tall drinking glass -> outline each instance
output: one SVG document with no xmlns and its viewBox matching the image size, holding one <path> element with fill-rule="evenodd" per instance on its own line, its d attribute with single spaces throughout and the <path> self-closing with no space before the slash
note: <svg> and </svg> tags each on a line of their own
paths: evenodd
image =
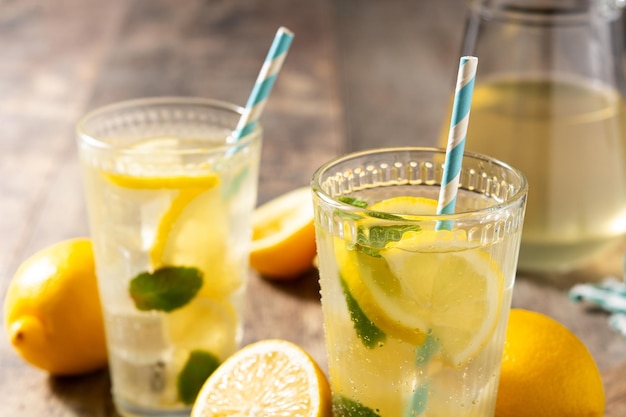
<svg viewBox="0 0 626 417">
<path fill-rule="evenodd" d="M 218 365 L 238 348 L 242 335 L 242 299 L 246 286 L 252 211 L 255 205 L 262 134 L 260 128 L 236 142 L 230 138 L 243 109 L 229 104 L 210 100 L 186 98 L 156 98 L 123 102 L 99 109 L 85 116 L 78 124 L 78 144 L 105 323 L 114 403 L 124 416 L 187 415 L 201 384 Z"/>
<path fill-rule="evenodd" d="M 469 153 L 464 155 L 455 215 L 435 215 L 445 150 L 429 148 L 392 148 L 366 151 L 345 156 L 324 165 L 315 173 L 312 183 L 319 257 L 320 279 L 334 416 L 364 415 L 385 417 L 426 416 L 484 417 L 493 415 L 505 332 L 517 263 L 527 190 L 526 180 L 521 172 L 487 156 Z"/>
</svg>

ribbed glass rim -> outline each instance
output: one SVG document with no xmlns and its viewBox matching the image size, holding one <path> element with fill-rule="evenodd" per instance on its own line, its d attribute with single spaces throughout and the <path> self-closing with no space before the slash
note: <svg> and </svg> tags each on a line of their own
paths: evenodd
<svg viewBox="0 0 626 417">
<path fill-rule="evenodd" d="M 411 152 L 423 152 L 441 156 L 442 160 L 445 156 L 446 150 L 442 148 L 432 147 L 390 147 L 365 150 L 347 154 L 327 162 L 320 166 L 313 175 L 311 185 L 314 194 L 330 208 L 353 214 L 359 217 L 363 216 L 367 217 L 384 218 L 379 212 L 358 207 L 342 202 L 328 194 L 323 188 L 323 183 L 322 179 L 327 172 L 331 171 L 333 167 L 348 161 L 370 155 L 386 153 Z M 502 161 L 486 155 L 465 150 L 463 159 L 469 158 L 493 165 L 509 172 L 519 185 L 515 192 L 504 201 L 483 208 L 456 212 L 452 214 L 440 215 L 436 214 L 432 215 L 417 214 L 421 221 L 439 221 L 459 219 L 478 216 L 487 216 L 494 213 L 504 211 L 517 205 L 521 206 L 528 192 L 528 184 L 525 175 L 518 169 Z M 389 213 L 411 222 L 411 215 L 399 213 Z M 437 181 L 423 185 L 440 186 L 441 180 Z"/>
<path fill-rule="evenodd" d="M 220 147 L 213 144 L 209 147 L 205 147 L 178 149 L 153 149 L 131 148 L 115 146 L 86 132 L 86 125 L 95 118 L 143 107 L 169 105 L 179 105 L 184 106 L 191 105 L 204 107 L 239 115 L 243 114 L 245 108 L 222 100 L 197 97 L 162 96 L 160 97 L 148 97 L 121 101 L 95 108 L 80 118 L 76 125 L 75 131 L 80 143 L 95 149 L 123 154 L 142 155 L 148 154 L 159 155 L 185 155 L 210 152 L 229 152 L 234 148 L 238 149 L 246 146 L 260 137 L 262 132 L 262 127 L 259 121 L 252 132 L 238 140 L 230 142 L 225 141 Z"/>
</svg>

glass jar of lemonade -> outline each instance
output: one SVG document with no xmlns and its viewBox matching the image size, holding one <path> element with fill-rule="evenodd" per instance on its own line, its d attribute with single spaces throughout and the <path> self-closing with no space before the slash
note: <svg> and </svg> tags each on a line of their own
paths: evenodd
<svg viewBox="0 0 626 417">
<path fill-rule="evenodd" d="M 623 32 L 621 28 L 621 11 L 615 1 L 585 0 L 556 1 L 510 0 L 478 0 L 471 4 L 462 53 L 479 56 L 480 64 L 473 97 L 466 149 L 486 153 L 522 169 L 529 181 L 529 194 L 519 262 L 520 269 L 528 271 L 562 272 L 581 267 L 622 239 L 626 228 L 626 110 L 624 99 L 624 77 L 622 72 Z M 441 144 L 447 141 L 448 126 L 443 126 Z"/>
</svg>

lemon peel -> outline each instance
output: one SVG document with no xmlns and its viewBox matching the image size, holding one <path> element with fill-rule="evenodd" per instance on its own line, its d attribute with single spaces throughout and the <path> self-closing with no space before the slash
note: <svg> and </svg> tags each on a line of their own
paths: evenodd
<svg viewBox="0 0 626 417">
<path fill-rule="evenodd" d="M 100 299 L 97 286 L 91 241 L 86 238 L 76 238 L 55 243 L 37 252 L 22 263 L 11 280 L 4 303 L 5 323 L 8 338 L 17 353 L 28 363 L 55 375 L 76 375 L 91 372 L 106 366 L 107 356 Z"/>
</svg>

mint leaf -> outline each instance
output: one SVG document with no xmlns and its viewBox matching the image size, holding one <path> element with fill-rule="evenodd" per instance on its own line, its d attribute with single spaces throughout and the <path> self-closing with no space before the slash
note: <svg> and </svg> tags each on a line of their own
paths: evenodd
<svg viewBox="0 0 626 417">
<path fill-rule="evenodd" d="M 220 364 L 219 359 L 212 353 L 200 350 L 195 350 L 190 353 L 189 358 L 178 376 L 177 387 L 179 399 L 184 403 L 188 405 L 193 404 L 199 392 L 207 378 L 217 369 Z"/>
<path fill-rule="evenodd" d="M 339 197 L 338 200 L 343 203 L 346 204 L 361 208 L 365 208 L 369 205 L 368 204 L 365 200 L 359 199 L 355 197 L 350 197 L 347 196 L 343 197 Z"/>
<path fill-rule="evenodd" d="M 388 242 L 400 240 L 406 231 L 420 231 L 421 227 L 417 225 L 394 225 L 390 226 L 374 226 L 367 229 L 362 226 L 358 227 L 357 232 L 357 243 L 353 246 L 361 252 L 370 256 L 376 257 L 380 257 L 380 249 L 384 248 Z M 383 220 L 398 221 L 404 221 L 404 217 L 388 213 L 374 211 L 365 213 L 367 216 Z M 366 201 L 355 197 L 346 197 L 348 196 L 337 199 L 341 202 L 360 208 L 367 208 L 368 204 Z M 355 216 L 356 220 L 360 217 Z"/>
<path fill-rule="evenodd" d="M 366 201 L 353 197 L 343 196 L 345 197 L 339 197 L 337 200 L 345 204 L 351 205 L 358 208 L 366 208 L 368 204 Z M 336 209 L 334 212 L 334 215 L 345 219 L 357 221 L 361 219 L 363 215 L 360 215 Z"/>
<path fill-rule="evenodd" d="M 370 217 L 386 220 L 392 220 L 403 221 L 404 219 L 403 217 L 389 213 L 371 211 L 373 212 L 369 212 L 366 214 Z"/>
<path fill-rule="evenodd" d="M 347 307 L 355 330 L 358 336 L 366 347 L 370 349 L 373 349 L 386 340 L 386 334 L 371 321 L 365 314 L 352 294 L 347 284 L 343 278 L 339 278 L 341 283 L 346 301 Z"/>
<path fill-rule="evenodd" d="M 190 267 L 163 267 L 151 273 L 145 272 L 138 275 L 130 281 L 129 289 L 130 295 L 134 302 L 137 309 L 144 311 L 156 310 L 159 311 L 170 312 L 185 305 L 195 296 L 202 286 L 203 282 L 202 272 L 197 269 Z"/>
<path fill-rule="evenodd" d="M 356 401 L 340 395 L 335 395 L 332 400 L 333 416 L 340 417 L 380 417 L 380 414 L 372 409 Z"/>
<path fill-rule="evenodd" d="M 369 256 L 380 257 L 380 250 L 385 248 L 386 244 L 393 241 L 399 241 L 405 232 L 410 231 L 420 231 L 421 227 L 418 225 L 391 225 L 389 226 L 373 226 L 366 229 L 365 227 L 361 226 L 357 228 L 357 243 L 354 245 L 355 249 Z"/>
</svg>

